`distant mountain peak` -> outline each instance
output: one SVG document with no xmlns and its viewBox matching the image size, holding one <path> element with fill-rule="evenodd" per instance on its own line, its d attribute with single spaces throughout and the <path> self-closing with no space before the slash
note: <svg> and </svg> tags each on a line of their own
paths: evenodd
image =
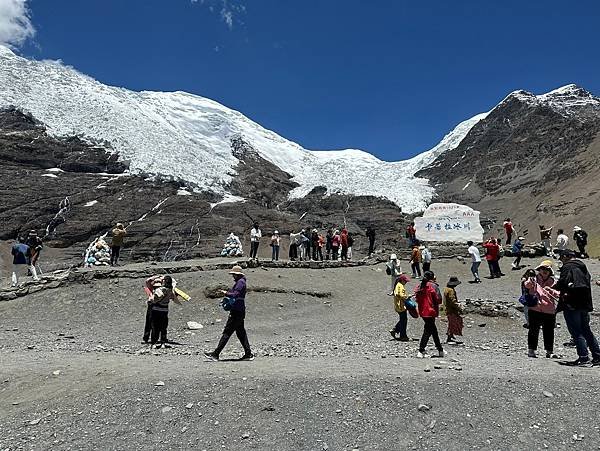
<svg viewBox="0 0 600 451">
<path fill-rule="evenodd" d="M 600 110 L 600 98 L 596 97 L 588 91 L 581 87 L 575 84 L 568 84 L 545 93 L 537 95 L 525 90 L 517 90 L 510 93 L 503 101 L 498 104 L 496 108 L 500 107 L 511 101 L 517 101 L 533 107 L 542 106 L 549 107 L 563 115 L 569 115 L 580 114 L 584 119 L 587 115 L 586 110 L 596 111 Z"/>
</svg>

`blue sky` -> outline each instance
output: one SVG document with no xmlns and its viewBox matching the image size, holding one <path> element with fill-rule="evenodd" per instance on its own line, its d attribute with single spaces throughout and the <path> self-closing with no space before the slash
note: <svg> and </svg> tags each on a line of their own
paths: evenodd
<svg viewBox="0 0 600 451">
<path fill-rule="evenodd" d="M 293 0 L 51 0 L 27 1 L 36 35 L 20 47 L 20 53 L 28 57 L 58 59 L 105 83 L 140 90 L 184 90 L 216 100 L 243 113 L 268 128 L 311 149 L 361 148 L 387 160 L 403 159 L 434 146 L 457 123 L 494 106 L 511 90 L 522 89 L 540 93 L 574 82 L 600 95 L 600 26 L 600 1 L 559 2 L 552 0 L 511 1 Z"/>
</svg>

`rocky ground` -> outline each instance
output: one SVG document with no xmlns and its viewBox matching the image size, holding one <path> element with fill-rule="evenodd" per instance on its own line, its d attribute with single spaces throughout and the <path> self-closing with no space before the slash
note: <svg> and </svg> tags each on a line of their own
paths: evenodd
<svg viewBox="0 0 600 451">
<path fill-rule="evenodd" d="M 152 265 L 136 264 L 98 273 L 78 270 L 52 288 L 0 303 L 0 426 L 0 449 L 243 449 L 314 450 L 335 449 L 594 449 L 600 442 L 600 431 L 597 419 L 596 398 L 600 395 L 599 368 L 568 368 L 543 358 L 526 358 L 526 333 L 519 312 L 515 309 L 519 274 L 507 271 L 506 277 L 476 285 L 467 284 L 468 266 L 455 259 L 435 261 L 433 267 L 441 281 L 455 273 L 465 281 L 458 289 L 460 299 L 470 299 L 463 347 L 448 347 L 447 359 L 415 359 L 417 342 L 403 343 L 392 340 L 387 331 L 396 321 L 382 264 L 322 269 L 258 267 L 246 269 L 250 291 L 248 298 L 247 329 L 257 358 L 250 362 L 235 361 L 242 351 L 234 337 L 218 362 L 206 362 L 201 352 L 214 347 L 227 317 L 215 299 L 204 297 L 220 284 L 230 284 L 224 259 Z M 192 295 L 191 301 L 170 311 L 170 339 L 182 343 L 169 349 L 152 350 L 140 343 L 145 311 L 143 285 L 145 274 L 167 271 L 175 273 L 180 286 Z M 575 350 L 561 346 L 568 338 L 564 326 L 557 329 L 557 352 L 572 360 Z M 420 337 L 421 320 L 409 320 L 409 336 Z M 187 321 L 200 322 L 204 328 L 193 331 L 186 329 Z M 590 269 L 598 275 L 600 263 L 590 262 Z M 600 323 L 595 316 L 593 327 L 600 334 Z M 488 299 L 496 308 L 484 305 Z"/>
</svg>

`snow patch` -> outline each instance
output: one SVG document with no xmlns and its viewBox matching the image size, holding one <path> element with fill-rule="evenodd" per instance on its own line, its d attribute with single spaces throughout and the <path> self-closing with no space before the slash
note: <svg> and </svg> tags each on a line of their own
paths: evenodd
<svg viewBox="0 0 600 451">
<path fill-rule="evenodd" d="M 96 205 L 98 202 L 98 200 L 93 200 L 91 201 L 90 201 L 85 204 L 84 203 L 84 207 L 90 207 Z"/>
<path fill-rule="evenodd" d="M 56 173 L 63 173 L 64 171 L 62 169 L 58 168 L 48 168 L 50 169 L 46 169 L 46 171 Z"/>
<path fill-rule="evenodd" d="M 214 203 L 210 203 L 211 210 L 218 205 L 223 204 L 230 203 L 245 202 L 246 200 L 245 198 L 229 194 L 226 194 L 223 198 L 223 199 L 218 202 Z"/>
<path fill-rule="evenodd" d="M 182 196 L 191 196 L 192 194 L 192 193 L 184 189 L 179 189 L 178 188 L 177 195 Z"/>
<path fill-rule="evenodd" d="M 58 176 L 54 174 L 43 174 L 40 176 L 44 177 L 53 178 L 58 178 Z"/>
</svg>

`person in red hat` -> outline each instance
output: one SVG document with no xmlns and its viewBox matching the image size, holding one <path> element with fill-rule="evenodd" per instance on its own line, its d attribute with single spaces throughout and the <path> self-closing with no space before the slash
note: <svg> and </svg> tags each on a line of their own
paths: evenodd
<svg viewBox="0 0 600 451">
<path fill-rule="evenodd" d="M 394 289 L 394 307 L 399 316 L 399 319 L 396 325 L 389 332 L 394 339 L 401 341 L 411 341 L 407 335 L 407 320 L 408 322 L 407 310 L 405 302 L 410 296 L 404 286 L 411 280 L 406 274 L 402 274 L 397 277 Z"/>
</svg>

